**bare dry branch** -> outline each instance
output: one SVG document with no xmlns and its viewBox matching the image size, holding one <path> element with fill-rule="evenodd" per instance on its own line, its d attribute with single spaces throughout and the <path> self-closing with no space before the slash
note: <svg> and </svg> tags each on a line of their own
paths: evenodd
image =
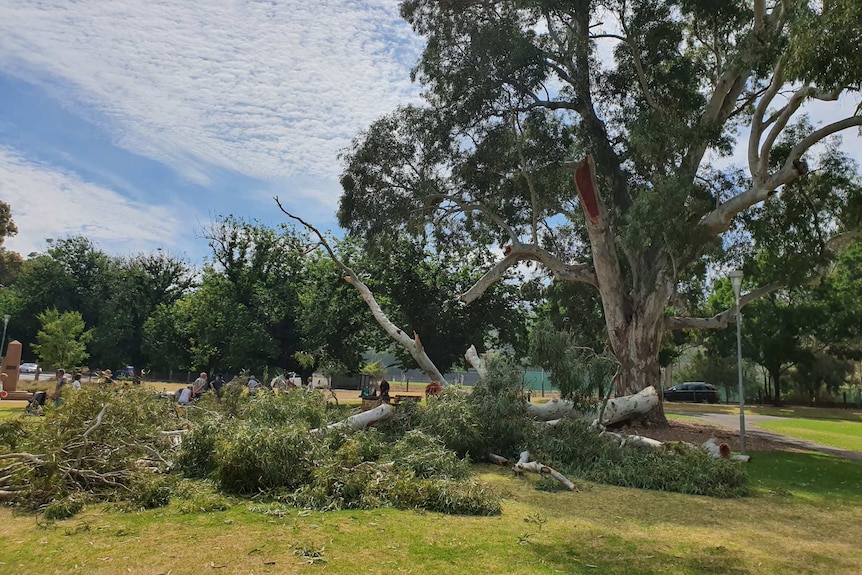
<svg viewBox="0 0 862 575">
<path fill-rule="evenodd" d="M 388 335 L 408 351 L 420 367 L 433 380 L 437 380 L 443 385 L 449 385 L 439 370 L 418 343 L 418 335 L 415 339 L 410 337 L 401 329 L 391 322 L 380 306 L 370 289 L 363 282 L 355 271 L 339 259 L 325 237 L 316 227 L 286 210 L 281 203 L 278 197 L 274 197 L 275 201 L 284 214 L 303 225 L 307 229 L 316 235 L 334 263 L 336 263 L 345 275 L 345 280 L 357 290 L 370 309 L 375 319 Z"/>
</svg>

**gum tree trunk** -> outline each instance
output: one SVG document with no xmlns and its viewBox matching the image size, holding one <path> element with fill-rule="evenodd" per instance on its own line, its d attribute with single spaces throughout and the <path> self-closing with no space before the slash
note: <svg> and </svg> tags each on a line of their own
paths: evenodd
<svg viewBox="0 0 862 575">
<path fill-rule="evenodd" d="M 664 331 L 662 310 L 663 304 L 659 305 L 662 293 L 655 293 L 650 296 L 645 305 L 636 307 L 627 324 L 622 329 L 618 328 L 611 331 L 611 345 L 616 358 L 620 365 L 620 371 L 615 390 L 617 395 L 631 395 L 651 386 L 661 389 L 661 372 L 658 357 Z"/>
</svg>

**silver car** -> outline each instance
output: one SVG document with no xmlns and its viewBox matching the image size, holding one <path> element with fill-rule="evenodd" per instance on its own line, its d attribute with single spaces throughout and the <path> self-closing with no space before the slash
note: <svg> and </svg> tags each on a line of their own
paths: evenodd
<svg viewBox="0 0 862 575">
<path fill-rule="evenodd" d="M 22 373 L 35 374 L 38 368 L 38 364 L 34 363 L 24 363 L 20 365 L 19 372 Z"/>
</svg>

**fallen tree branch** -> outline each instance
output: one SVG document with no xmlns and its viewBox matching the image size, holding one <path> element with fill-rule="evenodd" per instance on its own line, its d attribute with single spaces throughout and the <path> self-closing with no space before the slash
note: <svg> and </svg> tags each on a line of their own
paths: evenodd
<svg viewBox="0 0 862 575">
<path fill-rule="evenodd" d="M 357 431 L 390 419 L 394 416 L 395 409 L 391 404 L 383 403 L 372 409 L 349 417 L 345 419 L 322 428 L 311 429 L 310 433 L 318 433 L 323 430 L 346 429 L 352 431 Z"/>
<path fill-rule="evenodd" d="M 629 420 L 637 416 L 645 415 L 651 411 L 659 405 L 659 398 L 656 390 L 654 386 L 649 386 L 635 394 L 631 395 L 618 397 L 608 400 L 604 410 L 602 420 L 596 423 L 605 426 L 616 424 Z"/>
<path fill-rule="evenodd" d="M 749 455 L 739 454 L 732 454 L 729 445 L 725 443 L 718 444 L 715 438 L 710 438 L 700 446 L 714 457 L 728 459 L 732 461 L 750 462 L 751 458 Z"/>
<path fill-rule="evenodd" d="M 604 431 L 599 434 L 600 437 L 611 437 L 617 442 L 620 447 L 624 447 L 628 446 L 655 449 L 660 449 L 664 447 L 664 443 L 660 441 L 653 439 L 637 435 L 630 435 Z"/>
<path fill-rule="evenodd" d="M 541 475 L 548 475 L 557 481 L 571 491 L 579 491 L 574 483 L 557 471 L 550 467 L 534 461 L 529 461 L 529 451 L 523 451 L 520 455 L 519 459 L 512 467 L 514 473 L 518 475 L 526 471 L 537 473 Z"/>
<path fill-rule="evenodd" d="M 490 462 L 497 465 L 508 467 L 512 467 L 512 462 L 508 459 L 499 455 L 492 453 L 488 453 L 487 457 Z"/>
<path fill-rule="evenodd" d="M 109 404 L 105 404 L 99 412 L 96 418 L 95 423 L 82 434 L 83 444 L 80 448 L 76 461 L 76 467 L 80 465 L 81 460 L 88 444 L 88 435 L 101 425 L 103 417 L 107 409 Z"/>
<path fill-rule="evenodd" d="M 470 365 L 475 369 L 479 375 L 480 379 L 484 379 L 487 375 L 487 368 L 485 360 L 479 356 L 474 345 L 471 345 L 465 354 L 465 358 Z"/>
<path fill-rule="evenodd" d="M 649 386 L 636 394 L 609 399 L 605 405 L 601 421 L 595 420 L 593 425 L 600 426 L 614 425 L 641 415 L 645 415 L 657 406 L 659 401 L 658 394 L 653 386 Z M 550 421 L 570 416 L 578 417 L 584 419 L 590 417 L 573 402 L 560 399 L 554 399 L 543 404 L 527 404 L 527 416 L 540 421 Z"/>
</svg>

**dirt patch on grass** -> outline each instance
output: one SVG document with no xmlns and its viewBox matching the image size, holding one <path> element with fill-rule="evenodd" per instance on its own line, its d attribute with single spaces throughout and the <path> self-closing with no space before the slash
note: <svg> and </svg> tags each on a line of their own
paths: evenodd
<svg viewBox="0 0 862 575">
<path fill-rule="evenodd" d="M 640 435 L 665 442 L 670 441 L 682 441 L 698 445 L 713 437 L 720 443 L 727 443 L 733 451 L 739 451 L 739 438 L 738 433 L 732 430 L 699 422 L 680 420 L 669 420 L 666 426 L 646 426 L 642 425 L 634 426 L 624 429 L 625 433 Z M 774 442 L 747 434 L 746 439 L 746 451 L 762 451 L 785 450 L 791 449 L 786 445 Z"/>
</svg>

